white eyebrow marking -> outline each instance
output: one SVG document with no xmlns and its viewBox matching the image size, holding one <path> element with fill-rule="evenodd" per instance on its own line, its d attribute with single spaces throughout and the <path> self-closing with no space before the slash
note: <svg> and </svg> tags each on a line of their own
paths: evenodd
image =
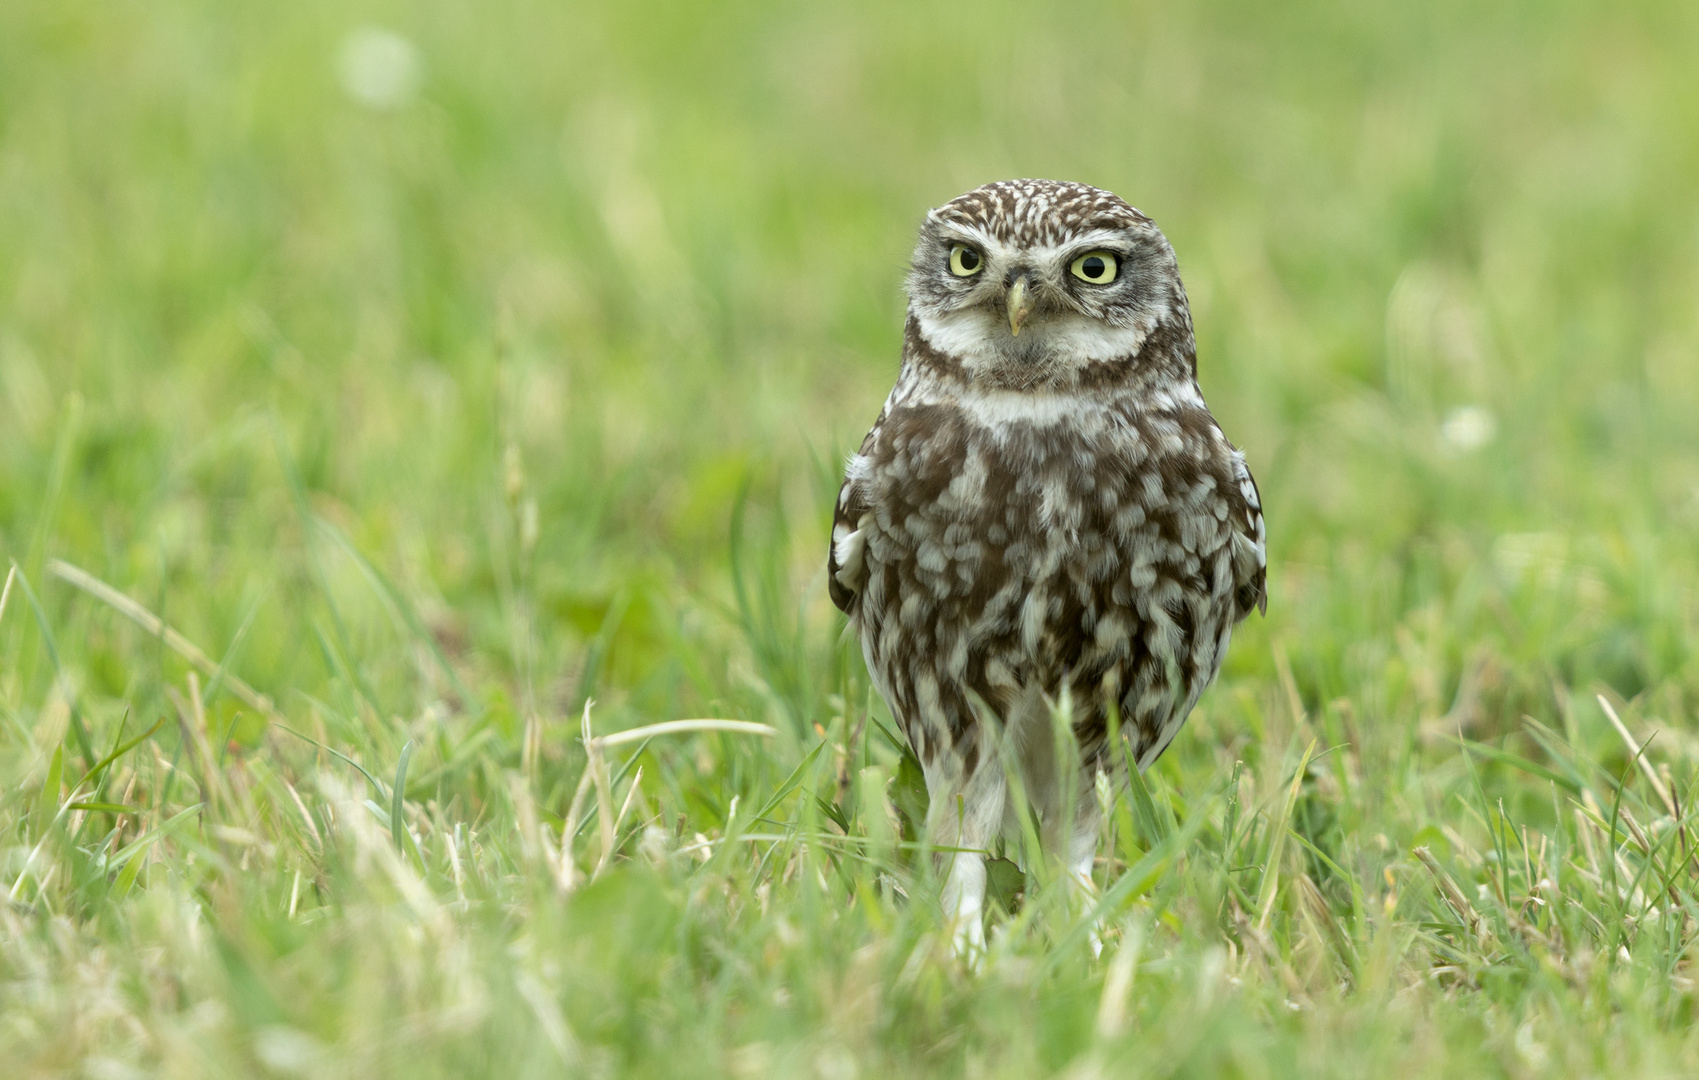
<svg viewBox="0 0 1699 1080">
<path fill-rule="evenodd" d="M 1024 255 L 1040 261 L 1054 260 L 1063 255 L 1087 251 L 1097 247 L 1125 246 L 1125 232 L 1112 229 L 1094 229 L 1069 239 L 1066 243 L 1023 246 L 1009 243 L 995 237 L 983 229 L 953 221 L 935 220 L 943 239 L 954 239 L 973 244 L 981 248 L 990 259 L 1003 260 L 1016 255 Z"/>
</svg>

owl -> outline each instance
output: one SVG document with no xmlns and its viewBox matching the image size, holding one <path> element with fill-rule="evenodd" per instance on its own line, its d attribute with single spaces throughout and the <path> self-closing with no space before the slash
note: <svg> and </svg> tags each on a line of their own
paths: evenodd
<svg viewBox="0 0 1699 1080">
<path fill-rule="evenodd" d="M 1220 667 L 1235 624 L 1265 605 L 1265 531 L 1259 492 L 1243 457 L 1212 418 L 1197 383 L 1193 326 L 1172 247 L 1151 219 L 1108 191 L 1076 183 L 1014 179 L 977 188 L 926 214 L 907 280 L 908 306 L 900 374 L 876 421 L 849 462 L 836 504 L 828 561 L 828 591 L 858 637 L 868 672 L 923 767 L 931 807 L 928 832 L 942 854 L 942 902 L 958 952 L 983 953 L 986 850 L 1021 831 L 1009 778 L 1018 777 L 1045 849 L 1062 858 L 1069 879 L 1089 894 L 1099 825 L 1096 775 L 1112 772 L 1111 714 L 1142 771 L 1165 750 Z M 1072 725 L 1072 741 L 1055 738 L 1057 718 Z"/>
</svg>

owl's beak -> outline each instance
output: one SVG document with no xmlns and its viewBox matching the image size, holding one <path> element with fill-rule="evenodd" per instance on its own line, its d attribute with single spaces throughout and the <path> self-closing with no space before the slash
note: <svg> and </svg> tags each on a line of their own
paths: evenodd
<svg viewBox="0 0 1699 1080">
<path fill-rule="evenodd" d="M 1018 336 L 1024 323 L 1032 310 L 1033 302 L 1029 286 L 1029 279 L 1025 273 L 1015 278 L 1007 293 L 1006 298 L 1010 329 L 1013 336 Z"/>
</svg>

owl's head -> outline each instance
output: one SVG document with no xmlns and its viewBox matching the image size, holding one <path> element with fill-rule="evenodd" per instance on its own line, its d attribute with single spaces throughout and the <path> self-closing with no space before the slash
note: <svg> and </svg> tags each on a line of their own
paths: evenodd
<svg viewBox="0 0 1699 1080">
<path fill-rule="evenodd" d="M 1190 376 L 1194 354 L 1189 310 L 1171 246 L 1153 222 L 1114 194 L 1082 184 L 1042 180 L 1013 180 L 993 183 L 970 191 L 927 213 L 908 279 L 911 315 L 927 345 L 963 368 L 973 382 L 1004 389 L 1047 389 L 1118 381 L 1157 366 L 1173 377 Z"/>
</svg>

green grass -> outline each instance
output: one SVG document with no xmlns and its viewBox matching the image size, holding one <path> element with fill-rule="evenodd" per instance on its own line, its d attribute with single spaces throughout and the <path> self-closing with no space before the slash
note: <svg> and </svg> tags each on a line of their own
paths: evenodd
<svg viewBox="0 0 1699 1080">
<path fill-rule="evenodd" d="M 0 6 L 0 573 L 17 566 L 0 627 L 0 1069 L 9 1076 L 1236 1076 L 1679 1075 L 1693 1069 L 1699 892 L 1699 282 L 1699 9 L 1688 3 L 998 5 L 377 5 L 11 0 Z M 1079 178 L 1125 194 L 1167 229 L 1193 299 L 1205 392 L 1257 472 L 1269 513 L 1271 601 L 1140 796 L 1118 792 L 1100 866 L 1106 951 L 1044 873 L 1006 873 L 986 971 L 965 973 L 941 940 L 930 863 L 905 842 L 917 795 L 825 593 L 821 566 L 836 470 L 890 386 L 900 342 L 902 268 L 922 210 L 989 178 Z M 354 101 L 338 75 L 347 36 L 368 22 L 394 29 L 418 49 L 418 92 L 383 109 Z M 776 735 L 684 733 L 607 747 L 582 740 L 586 706 L 594 736 L 673 719 L 719 717 L 770 724 Z M 211 658 L 196 670 L 179 642 L 74 583 L 67 564 L 122 592 Z"/>
</svg>

